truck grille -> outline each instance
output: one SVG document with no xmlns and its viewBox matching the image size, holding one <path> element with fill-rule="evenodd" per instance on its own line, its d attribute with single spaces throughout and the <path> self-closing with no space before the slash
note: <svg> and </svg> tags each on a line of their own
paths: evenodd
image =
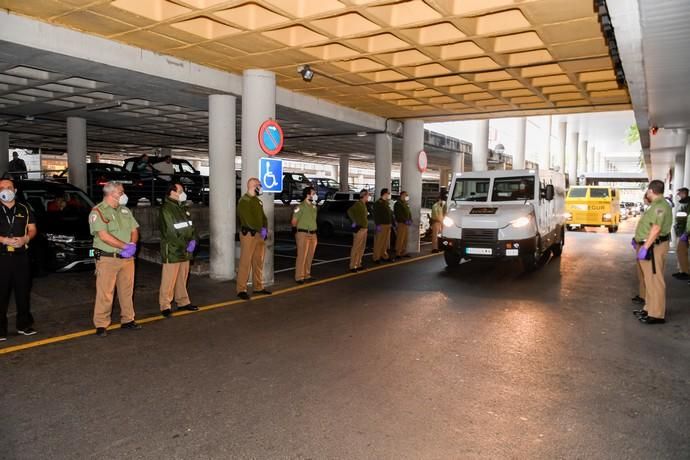
<svg viewBox="0 0 690 460">
<path fill-rule="evenodd" d="M 466 244 L 470 243 L 479 244 L 492 244 L 496 243 L 498 234 L 498 229 L 474 229 L 462 228 L 462 239 Z"/>
</svg>

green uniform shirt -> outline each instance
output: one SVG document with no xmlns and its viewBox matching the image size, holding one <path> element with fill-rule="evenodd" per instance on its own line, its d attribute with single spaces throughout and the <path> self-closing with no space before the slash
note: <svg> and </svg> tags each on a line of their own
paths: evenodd
<svg viewBox="0 0 690 460">
<path fill-rule="evenodd" d="M 93 208 L 89 216 L 90 231 L 93 236 L 93 247 L 108 253 L 121 253 L 120 249 L 111 246 L 102 241 L 97 232 L 104 230 L 116 238 L 126 243 L 131 242 L 131 235 L 133 230 L 140 227 L 130 210 L 124 206 L 119 206 L 114 208 L 103 201 Z"/>
<path fill-rule="evenodd" d="M 268 227 L 268 223 L 267 218 L 263 210 L 263 204 L 261 200 L 258 196 L 251 196 L 248 194 L 244 194 L 240 199 L 237 206 L 237 211 L 240 221 L 241 227 L 248 228 L 257 231 Z"/>
<path fill-rule="evenodd" d="M 359 200 L 348 209 L 347 213 L 352 222 L 359 226 L 359 227 L 366 228 L 368 227 L 368 213 L 367 209 L 366 204 Z"/>
<path fill-rule="evenodd" d="M 303 200 L 295 209 L 294 214 L 294 218 L 297 222 L 297 229 L 312 231 L 317 231 L 317 207 L 307 200 Z"/>
<path fill-rule="evenodd" d="M 677 207 L 674 228 L 677 235 L 684 233 L 687 226 L 688 220 L 688 213 L 690 210 L 690 198 L 686 198 L 679 201 Z"/>
<path fill-rule="evenodd" d="M 404 223 L 408 221 L 408 220 L 412 220 L 411 212 L 409 206 L 409 204 L 401 199 L 396 202 L 394 206 L 394 211 L 396 222 L 400 223 Z"/>
<path fill-rule="evenodd" d="M 163 263 L 177 263 L 192 259 L 194 254 L 187 252 L 186 248 L 189 242 L 196 239 L 196 233 L 191 216 L 191 213 L 186 205 L 170 198 L 166 198 L 160 208 L 159 215 L 160 245 L 161 258 Z"/>
<path fill-rule="evenodd" d="M 653 225 L 658 225 L 662 228 L 659 235 L 663 237 L 669 235 L 672 225 L 672 209 L 666 200 L 662 196 L 653 202 L 639 220 L 635 233 L 635 240 L 639 242 L 646 240 Z"/>
<path fill-rule="evenodd" d="M 374 205 L 374 220 L 376 225 L 392 224 L 393 218 L 393 214 L 390 208 L 388 201 L 381 198 Z"/>
<path fill-rule="evenodd" d="M 442 222 L 442 221 L 444 217 L 444 203 L 440 201 L 433 204 L 432 209 L 431 216 L 431 220 L 435 222 Z"/>
</svg>

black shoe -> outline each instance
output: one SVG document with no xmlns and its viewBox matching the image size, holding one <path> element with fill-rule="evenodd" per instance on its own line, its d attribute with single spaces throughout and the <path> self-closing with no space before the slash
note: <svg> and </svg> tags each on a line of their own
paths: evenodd
<svg viewBox="0 0 690 460">
<path fill-rule="evenodd" d="M 354 268 L 350 269 L 351 274 L 352 273 L 355 273 L 359 271 L 359 269 L 355 268 Z"/>
<path fill-rule="evenodd" d="M 138 330 L 142 329 L 142 326 L 141 326 L 134 321 L 132 321 L 130 322 L 121 324 L 121 329 L 134 330 Z"/>
<path fill-rule="evenodd" d="M 309 277 L 304 279 L 304 282 L 313 282 L 317 280 L 315 279 L 317 278 L 309 276 L 311 277 Z"/>
<path fill-rule="evenodd" d="M 401 257 L 405 258 L 411 258 L 411 255 L 410 254 L 406 254 Z"/>
<path fill-rule="evenodd" d="M 19 335 L 29 336 L 34 335 L 38 332 L 31 327 L 27 327 L 29 328 L 19 329 L 17 331 Z"/>
<path fill-rule="evenodd" d="M 639 318 L 642 317 L 647 316 L 648 314 L 646 310 L 640 309 L 642 310 L 635 310 L 634 309 L 633 314 Z"/>
<path fill-rule="evenodd" d="M 178 307 L 178 310 L 194 311 L 198 311 L 199 309 L 199 307 L 192 304 L 189 304 L 184 306 Z"/>
<path fill-rule="evenodd" d="M 645 299 L 642 298 L 638 295 L 631 299 L 633 303 L 645 304 Z"/>
<path fill-rule="evenodd" d="M 96 335 L 99 337 L 106 337 L 108 334 L 107 329 L 103 327 L 98 327 L 96 330 Z"/>
<path fill-rule="evenodd" d="M 379 264 L 382 262 L 379 260 L 373 260 L 373 263 L 378 265 Z"/>
<path fill-rule="evenodd" d="M 166 309 L 162 310 L 161 311 L 161 315 L 166 318 L 170 317 L 172 315 L 172 311 L 171 308 Z"/>
<path fill-rule="evenodd" d="M 679 280 L 690 280 L 690 275 L 687 274 L 689 273 L 680 272 L 678 272 L 671 275 L 675 278 Z"/>
<path fill-rule="evenodd" d="M 394 257 L 392 258 L 391 258 L 387 261 L 391 262 L 395 262 L 396 260 L 396 258 Z"/>
<path fill-rule="evenodd" d="M 271 295 L 272 293 L 272 292 L 266 289 L 263 289 L 259 291 L 255 291 L 254 294 L 265 295 Z"/>
<path fill-rule="evenodd" d="M 300 285 L 304 284 L 305 280 L 296 280 L 296 283 Z"/>
<path fill-rule="evenodd" d="M 380 260 L 382 261 L 380 262 L 386 263 L 391 261 L 391 259 L 389 258 L 385 258 Z"/>
<path fill-rule="evenodd" d="M 433 254 L 439 253 L 441 251 L 437 249 L 434 249 L 430 252 Z"/>
<path fill-rule="evenodd" d="M 648 324 L 661 324 L 665 323 L 665 319 L 661 318 L 657 318 L 649 316 L 644 316 L 638 318 L 641 323 Z"/>
<path fill-rule="evenodd" d="M 237 294 L 238 297 L 243 300 L 250 300 L 250 297 L 247 292 L 241 292 Z"/>
</svg>

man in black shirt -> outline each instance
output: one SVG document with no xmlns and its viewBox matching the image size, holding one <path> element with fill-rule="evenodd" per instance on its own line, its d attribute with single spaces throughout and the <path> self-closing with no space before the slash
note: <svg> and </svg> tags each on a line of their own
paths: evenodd
<svg viewBox="0 0 690 460">
<path fill-rule="evenodd" d="M 25 162 L 19 157 L 17 152 L 13 152 L 13 160 L 9 162 L 8 169 L 10 176 L 16 179 L 25 179 L 28 177 L 27 173 L 27 168 Z"/>
<path fill-rule="evenodd" d="M 36 235 L 37 231 L 33 214 L 27 206 L 15 201 L 16 190 L 13 181 L 9 179 L 0 179 L 0 341 L 7 340 L 8 325 L 7 316 L 10 294 L 14 291 L 17 311 L 16 322 L 17 332 L 22 335 L 32 335 L 36 333 L 33 327 L 33 319 L 30 309 L 30 267 L 28 253 L 28 243 Z"/>
</svg>

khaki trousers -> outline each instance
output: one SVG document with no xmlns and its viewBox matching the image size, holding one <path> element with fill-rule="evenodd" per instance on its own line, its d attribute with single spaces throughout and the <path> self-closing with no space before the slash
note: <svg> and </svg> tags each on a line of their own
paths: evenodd
<svg viewBox="0 0 690 460">
<path fill-rule="evenodd" d="M 301 281 L 311 276 L 311 267 L 316 247 L 317 247 L 317 235 L 303 232 L 296 232 L 297 257 L 295 277 L 296 281 Z"/>
<path fill-rule="evenodd" d="M 404 223 L 397 223 L 396 244 L 395 242 L 396 256 L 401 257 L 405 255 L 407 251 L 408 232 L 410 226 Z"/>
<path fill-rule="evenodd" d="M 362 260 L 365 250 L 366 246 L 367 234 L 367 228 L 362 228 L 353 234 L 353 244 L 351 249 L 350 258 L 350 269 L 354 269 L 362 267 Z"/>
<path fill-rule="evenodd" d="M 681 241 L 679 240 L 677 244 L 676 253 L 677 251 L 677 256 L 679 271 L 683 273 L 689 273 L 690 267 L 689 269 L 688 250 L 688 242 Z"/>
<path fill-rule="evenodd" d="M 431 231 L 432 235 L 431 234 L 432 246 L 432 250 L 438 250 L 439 248 L 439 239 L 438 235 L 442 232 L 442 223 L 440 222 L 434 222 L 431 227 Z"/>
<path fill-rule="evenodd" d="M 646 290 L 645 303 L 645 309 L 650 317 L 657 318 L 665 318 L 666 298 L 664 274 L 665 262 L 669 249 L 669 242 L 667 241 L 654 246 L 654 259 L 656 267 L 656 274 L 652 273 L 652 260 L 645 260 L 639 261 L 640 267 L 643 273 Z"/>
<path fill-rule="evenodd" d="M 639 284 L 639 290 L 638 288 L 639 294 L 637 295 L 643 299 L 647 298 L 646 297 L 646 290 L 644 276 L 641 267 L 639 259 L 636 264 L 638 280 Z"/>
<path fill-rule="evenodd" d="M 237 278 L 236 281 L 236 287 L 237 293 L 246 292 L 250 272 L 251 270 L 254 291 L 260 291 L 264 289 L 263 280 L 263 271 L 265 248 L 265 242 L 258 231 L 253 237 L 250 232 L 245 235 L 240 234 L 241 252 Z"/>
<path fill-rule="evenodd" d="M 173 297 L 178 308 L 192 304 L 187 291 L 187 284 L 190 266 L 190 261 L 176 263 L 163 263 L 162 268 L 161 282 L 159 292 L 159 303 L 161 311 L 170 309 Z"/>
<path fill-rule="evenodd" d="M 96 263 L 96 295 L 93 319 L 95 327 L 108 327 L 111 322 L 112 307 L 115 289 L 117 289 L 122 324 L 134 321 L 135 315 L 133 301 L 133 296 L 135 265 L 133 258 L 126 259 L 106 257 L 101 257 Z"/>
<path fill-rule="evenodd" d="M 391 224 L 381 224 L 381 231 L 375 234 L 374 243 L 374 248 L 373 259 L 375 262 L 381 259 L 389 259 L 388 250 L 390 246 L 390 238 Z"/>
</svg>

